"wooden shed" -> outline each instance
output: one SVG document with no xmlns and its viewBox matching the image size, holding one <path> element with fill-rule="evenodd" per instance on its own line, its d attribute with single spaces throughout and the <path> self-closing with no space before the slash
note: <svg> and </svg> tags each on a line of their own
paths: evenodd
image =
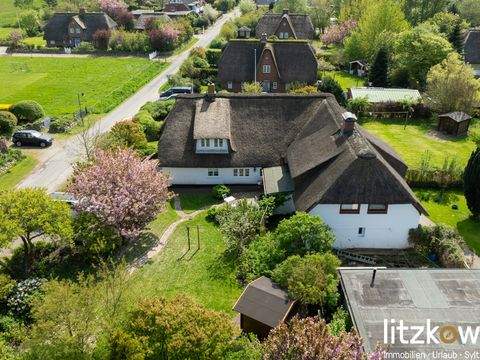
<svg viewBox="0 0 480 360">
<path fill-rule="evenodd" d="M 287 293 L 267 277 L 263 276 L 247 285 L 239 299 L 237 301 L 233 309 L 240 313 L 240 324 L 242 331 L 256 334 L 259 339 L 265 339 L 268 335 L 271 329 L 277 326 L 295 315 L 296 302 L 289 299 Z"/>
<path fill-rule="evenodd" d="M 457 111 L 445 114 L 439 115 L 438 124 L 438 130 L 450 135 L 459 136 L 463 136 L 467 135 L 470 123 L 472 117 L 465 113 Z"/>
</svg>

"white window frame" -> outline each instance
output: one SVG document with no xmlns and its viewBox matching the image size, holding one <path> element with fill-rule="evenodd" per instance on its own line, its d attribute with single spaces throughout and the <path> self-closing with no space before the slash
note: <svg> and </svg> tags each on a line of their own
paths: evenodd
<svg viewBox="0 0 480 360">
<path fill-rule="evenodd" d="M 201 147 L 210 147 L 210 139 L 201 139 Z"/>
<path fill-rule="evenodd" d="M 76 28 L 75 30 L 76 34 L 80 34 L 80 28 Z"/>
<path fill-rule="evenodd" d="M 365 237 L 366 229 L 365 227 L 359 227 L 357 231 L 358 238 L 359 237 Z"/>
<path fill-rule="evenodd" d="M 227 81 L 227 89 L 232 90 L 233 88 L 233 82 L 229 81 L 228 83 Z"/>
<path fill-rule="evenodd" d="M 250 169 L 248 168 L 234 168 L 233 171 L 233 176 L 236 177 L 249 177 L 250 175 Z"/>
<path fill-rule="evenodd" d="M 278 83 L 275 81 L 273 81 L 272 84 L 272 89 L 277 90 L 278 88 Z"/>
<path fill-rule="evenodd" d="M 75 32 L 75 31 L 74 27 L 70 27 L 69 29 L 69 33 L 72 34 L 76 33 Z"/>
<path fill-rule="evenodd" d="M 238 177 L 238 170 L 239 169 L 235 168 L 233 170 L 233 175 L 234 177 Z"/>
<path fill-rule="evenodd" d="M 287 39 L 289 38 L 289 33 L 287 32 L 285 32 L 283 33 L 284 37 L 282 38 Z"/>
<path fill-rule="evenodd" d="M 219 169 L 217 168 L 208 168 L 208 177 L 218 177 L 219 175 Z"/>
<path fill-rule="evenodd" d="M 263 73 L 268 74 L 271 72 L 271 66 L 267 64 L 264 64 L 263 67 Z"/>
</svg>

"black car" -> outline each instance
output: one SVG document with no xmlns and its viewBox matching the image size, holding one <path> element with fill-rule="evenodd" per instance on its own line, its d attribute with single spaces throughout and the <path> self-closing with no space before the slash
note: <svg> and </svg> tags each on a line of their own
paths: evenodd
<svg viewBox="0 0 480 360">
<path fill-rule="evenodd" d="M 12 137 L 12 141 L 14 145 L 19 147 L 22 146 L 35 146 L 46 147 L 52 145 L 53 139 L 50 137 L 35 130 L 21 130 L 23 131 L 18 131 L 14 133 Z"/>
<path fill-rule="evenodd" d="M 167 100 L 175 97 L 179 94 L 189 94 L 193 93 L 193 88 L 191 87 L 173 87 L 160 94 L 160 100 Z"/>
</svg>

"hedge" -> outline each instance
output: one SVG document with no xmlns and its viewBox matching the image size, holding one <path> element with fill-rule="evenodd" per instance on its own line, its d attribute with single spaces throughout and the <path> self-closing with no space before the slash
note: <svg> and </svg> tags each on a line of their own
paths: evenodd
<svg viewBox="0 0 480 360">
<path fill-rule="evenodd" d="M 75 123 L 75 119 L 74 121 L 73 117 L 67 116 L 62 116 L 64 117 L 53 118 L 50 124 L 49 131 L 51 133 L 66 133 Z"/>
<path fill-rule="evenodd" d="M 8 111 L 0 111 L 0 135 L 9 136 L 12 134 L 14 129 L 17 124 L 17 120 L 16 116 L 12 113 Z"/>
<path fill-rule="evenodd" d="M 29 100 L 24 100 L 26 101 L 21 101 L 15 104 L 11 107 L 11 111 L 17 118 L 19 123 L 26 123 L 33 122 L 41 118 L 45 115 L 44 111 L 40 104 L 35 101 Z"/>
<path fill-rule="evenodd" d="M 215 49 L 211 48 L 206 50 L 206 58 L 211 67 L 218 67 L 218 64 L 222 54 L 222 51 L 219 49 Z"/>
</svg>

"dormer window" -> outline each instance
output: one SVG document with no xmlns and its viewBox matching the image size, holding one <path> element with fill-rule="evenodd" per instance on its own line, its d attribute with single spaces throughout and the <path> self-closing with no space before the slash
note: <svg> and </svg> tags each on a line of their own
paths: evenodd
<svg viewBox="0 0 480 360">
<path fill-rule="evenodd" d="M 265 65 L 267 64 L 263 65 L 263 73 L 268 74 L 271 72 L 271 66 L 269 65 Z"/>
<path fill-rule="evenodd" d="M 199 153 L 227 153 L 229 152 L 227 139 L 218 138 L 215 138 L 211 139 L 201 139 L 197 140 L 196 145 L 196 152 Z"/>
<path fill-rule="evenodd" d="M 210 139 L 201 139 L 201 147 L 210 147 Z"/>
</svg>

